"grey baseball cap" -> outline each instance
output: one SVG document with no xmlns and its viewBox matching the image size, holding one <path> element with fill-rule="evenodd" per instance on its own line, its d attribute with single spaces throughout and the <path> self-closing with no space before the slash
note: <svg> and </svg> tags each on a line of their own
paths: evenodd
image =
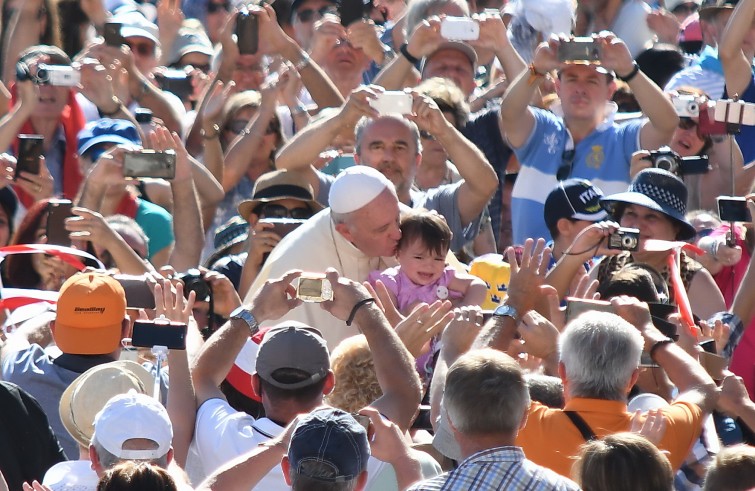
<svg viewBox="0 0 755 491">
<path fill-rule="evenodd" d="M 267 332 L 260 345 L 256 360 L 256 373 L 265 381 L 278 388 L 292 390 L 309 386 L 320 381 L 326 377 L 330 368 L 330 359 L 326 342 L 318 330 L 297 322 L 287 321 L 272 328 Z M 310 376 L 306 379 L 292 382 L 276 379 L 275 372 L 284 368 L 300 370 Z"/>
</svg>

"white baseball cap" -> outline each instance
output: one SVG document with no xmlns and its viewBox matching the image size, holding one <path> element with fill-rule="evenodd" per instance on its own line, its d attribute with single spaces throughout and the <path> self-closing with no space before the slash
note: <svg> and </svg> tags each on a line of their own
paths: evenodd
<svg viewBox="0 0 755 491">
<path fill-rule="evenodd" d="M 120 459 L 133 460 L 151 460 L 159 458 L 167 454 L 171 447 L 173 432 L 172 425 L 166 410 L 157 400 L 147 395 L 132 390 L 125 394 L 118 395 L 110 399 L 100 412 L 95 417 L 92 441 L 97 441 L 106 450 Z M 151 449 L 123 449 L 124 443 L 133 439 L 144 439 L 153 441 L 158 447 Z"/>
</svg>

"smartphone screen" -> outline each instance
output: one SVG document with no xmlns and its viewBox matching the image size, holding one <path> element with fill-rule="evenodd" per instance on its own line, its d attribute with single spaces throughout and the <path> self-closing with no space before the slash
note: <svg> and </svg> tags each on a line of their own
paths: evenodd
<svg viewBox="0 0 755 491">
<path fill-rule="evenodd" d="M 717 199 L 719 211 L 719 216 L 722 221 L 735 222 L 751 222 L 752 220 L 747 206 L 746 199 L 742 197 L 718 197 Z"/>
<path fill-rule="evenodd" d="M 71 243 L 69 233 L 65 228 L 65 219 L 72 216 L 71 210 L 72 204 L 71 200 L 57 199 L 55 200 L 50 200 L 48 204 L 48 213 L 46 229 L 47 243 L 57 245 L 66 246 L 70 247 Z"/>
<path fill-rule="evenodd" d="M 44 139 L 42 135 L 37 135 L 21 134 L 19 137 L 19 146 L 17 162 L 14 175 L 14 181 L 18 179 L 21 171 L 37 175 L 40 173 L 40 158 L 42 154 Z"/>
<path fill-rule="evenodd" d="M 169 323 L 157 323 L 150 321 L 136 321 L 133 326 L 132 337 L 132 346 L 143 347 L 164 346 L 172 350 L 186 350 L 186 339 L 187 327 L 185 324 Z"/>
<path fill-rule="evenodd" d="M 143 151 L 125 153 L 123 161 L 123 171 L 124 177 L 136 178 L 141 177 L 149 177 L 156 178 L 173 179 L 175 175 L 176 153 L 171 150 L 163 152 L 159 152 L 151 150 L 141 150 Z"/>
</svg>

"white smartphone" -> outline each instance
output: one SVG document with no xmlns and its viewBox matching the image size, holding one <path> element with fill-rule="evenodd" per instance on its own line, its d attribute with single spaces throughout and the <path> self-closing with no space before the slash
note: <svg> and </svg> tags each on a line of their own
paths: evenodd
<svg viewBox="0 0 755 491">
<path fill-rule="evenodd" d="M 386 91 L 377 95 L 376 99 L 370 99 L 370 105 L 377 110 L 380 115 L 393 114 L 398 114 L 402 115 L 411 114 L 412 110 L 412 104 L 413 100 L 411 94 L 401 91 Z"/>
<path fill-rule="evenodd" d="M 479 24 L 473 19 L 466 17 L 446 17 L 441 22 L 440 33 L 443 38 L 450 40 L 458 40 L 465 41 L 478 39 L 480 31 Z"/>
</svg>

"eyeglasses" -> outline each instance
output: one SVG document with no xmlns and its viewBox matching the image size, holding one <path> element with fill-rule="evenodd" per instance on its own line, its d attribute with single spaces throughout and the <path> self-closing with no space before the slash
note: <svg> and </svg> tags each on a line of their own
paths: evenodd
<svg viewBox="0 0 755 491">
<path fill-rule="evenodd" d="M 132 52 L 136 53 L 140 56 L 146 57 L 150 57 L 155 55 L 155 44 L 151 42 L 135 42 L 131 40 L 126 40 L 125 44 L 128 45 Z"/>
<path fill-rule="evenodd" d="M 231 10 L 231 6 L 230 2 L 219 3 L 209 2 L 207 4 L 207 14 L 213 14 L 222 11 L 228 12 Z"/>
<path fill-rule="evenodd" d="M 318 19 L 328 13 L 336 13 L 336 9 L 332 6 L 324 6 L 317 10 L 311 9 L 304 9 L 297 12 L 296 15 L 299 21 L 303 23 L 307 23 L 313 21 L 316 14 L 318 14 Z"/>
<path fill-rule="evenodd" d="M 299 207 L 290 209 L 282 205 L 276 204 L 263 204 L 256 208 L 255 212 L 258 216 L 266 218 L 287 218 L 303 220 L 304 219 L 309 219 L 312 215 L 312 211 L 307 207 Z"/>
</svg>

